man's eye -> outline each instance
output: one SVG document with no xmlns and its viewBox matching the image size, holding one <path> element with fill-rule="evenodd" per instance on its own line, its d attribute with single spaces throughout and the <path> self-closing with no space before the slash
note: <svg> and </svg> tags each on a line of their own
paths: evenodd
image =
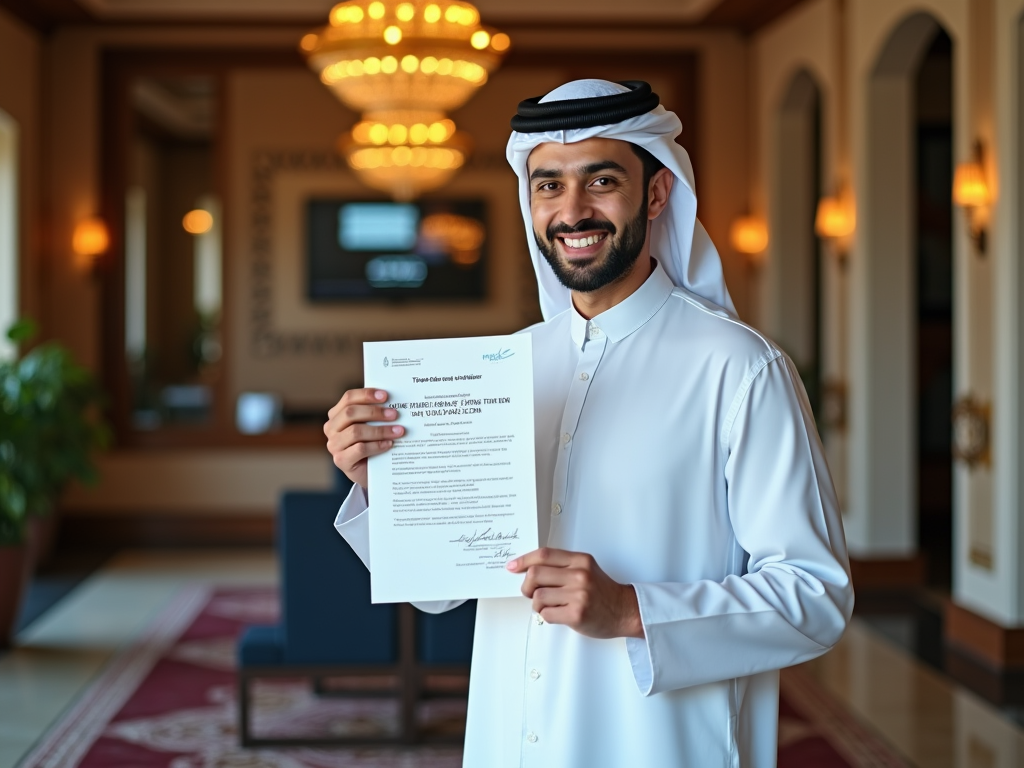
<svg viewBox="0 0 1024 768">
<path fill-rule="evenodd" d="M 592 182 L 596 185 L 601 186 L 609 186 L 613 183 L 613 179 L 606 177 L 601 177 Z"/>
<path fill-rule="evenodd" d="M 548 182 L 541 184 L 538 188 L 539 191 L 552 191 L 557 188 L 557 184 L 554 182 Z"/>
</svg>

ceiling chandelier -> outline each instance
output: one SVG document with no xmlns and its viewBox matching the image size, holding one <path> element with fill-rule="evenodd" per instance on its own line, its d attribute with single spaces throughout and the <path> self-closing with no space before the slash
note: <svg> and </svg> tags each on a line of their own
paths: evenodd
<svg viewBox="0 0 1024 768">
<path fill-rule="evenodd" d="M 466 102 L 498 66 L 511 45 L 508 35 L 480 25 L 479 12 L 471 3 L 424 0 L 352 0 L 332 7 L 328 25 L 303 37 L 300 46 L 310 66 L 343 103 L 362 114 L 361 120 L 338 143 L 349 165 L 367 185 L 390 193 L 395 199 L 408 199 L 444 183 L 468 159 L 469 141 L 446 115 Z"/>
</svg>

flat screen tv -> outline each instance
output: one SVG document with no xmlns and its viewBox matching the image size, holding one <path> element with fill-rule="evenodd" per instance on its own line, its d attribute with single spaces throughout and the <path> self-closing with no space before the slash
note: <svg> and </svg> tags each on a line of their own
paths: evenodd
<svg viewBox="0 0 1024 768">
<path fill-rule="evenodd" d="M 403 298 L 418 299 L 479 300 L 485 298 L 485 274 L 487 258 L 486 209 L 484 200 L 433 200 L 405 203 L 334 199 L 311 199 L 307 205 L 308 277 L 307 292 L 310 300 L 320 302 Z"/>
</svg>

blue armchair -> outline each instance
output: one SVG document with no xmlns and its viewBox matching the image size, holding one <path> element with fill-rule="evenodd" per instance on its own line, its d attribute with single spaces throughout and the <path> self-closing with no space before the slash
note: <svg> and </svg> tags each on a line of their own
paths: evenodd
<svg viewBox="0 0 1024 768">
<path fill-rule="evenodd" d="M 261 738 L 250 733 L 251 686 L 254 679 L 278 677 L 307 677 L 317 681 L 336 676 L 382 676 L 399 682 L 382 692 L 401 698 L 401 742 L 417 741 L 415 706 L 421 696 L 431 694 L 430 675 L 466 673 L 471 656 L 476 601 L 441 615 L 422 614 L 407 604 L 370 604 L 369 572 L 344 540 L 333 531 L 333 523 L 347 490 L 343 480 L 335 492 L 286 492 L 281 499 L 277 524 L 277 545 L 281 569 L 281 622 L 275 626 L 254 626 L 246 628 L 238 643 L 239 729 L 241 746 L 309 745 L 357 741 L 361 743 L 395 741 L 390 737 L 372 737 L 319 739 Z"/>
</svg>

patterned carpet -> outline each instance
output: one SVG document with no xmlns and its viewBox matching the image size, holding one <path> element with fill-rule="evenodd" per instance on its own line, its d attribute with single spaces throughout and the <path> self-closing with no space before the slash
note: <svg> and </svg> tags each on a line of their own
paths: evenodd
<svg viewBox="0 0 1024 768">
<path fill-rule="evenodd" d="M 139 640 L 119 654 L 22 763 L 20 768 L 456 768 L 461 765 L 461 748 L 449 746 L 407 748 L 386 746 L 315 749 L 240 749 L 237 740 L 234 662 L 235 638 L 246 623 L 273 623 L 277 616 L 277 594 L 272 590 L 213 590 L 199 586 L 185 590 L 157 617 Z M 807 677 L 794 669 L 783 672 L 780 726 L 779 768 L 901 768 L 907 765 Z M 390 733 L 397 727 L 397 706 L 386 698 L 314 696 L 305 680 L 274 680 L 256 686 L 252 728 L 259 736 Z M 437 699 L 424 702 L 418 713 L 420 725 L 433 731 L 461 731 L 465 722 L 464 699 Z"/>
</svg>

